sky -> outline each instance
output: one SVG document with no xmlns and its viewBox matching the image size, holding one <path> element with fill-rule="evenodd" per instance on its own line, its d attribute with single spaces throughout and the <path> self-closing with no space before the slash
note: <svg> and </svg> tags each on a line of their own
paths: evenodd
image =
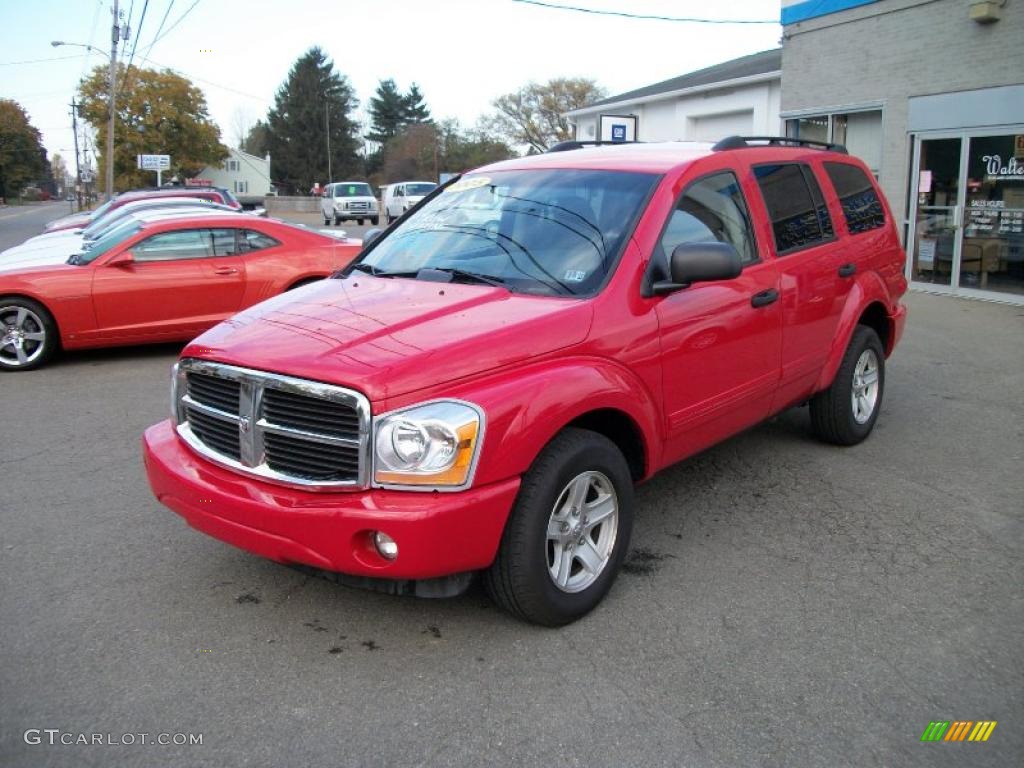
<svg viewBox="0 0 1024 768">
<path fill-rule="evenodd" d="M 366 105 L 381 79 L 393 78 L 403 90 L 415 81 L 435 118 L 455 117 L 469 127 L 490 110 L 492 100 L 531 81 L 542 82 L 554 77 L 590 77 L 614 95 L 750 53 L 777 47 L 781 36 L 779 0 L 733 0 L 727 4 L 681 0 L 544 0 L 552 4 L 659 16 L 776 21 L 768 24 L 699 24 L 605 16 L 544 7 L 514 0 L 239 0 L 119 0 L 126 18 L 131 11 L 131 42 L 120 49 L 126 57 L 135 42 L 143 7 L 147 5 L 135 54 L 135 63 L 170 68 L 188 77 L 204 91 L 211 116 L 221 129 L 222 141 L 236 147 L 238 130 L 265 116 L 294 61 L 311 46 L 319 45 L 353 86 L 360 103 L 356 118 L 366 120 Z M 83 48 L 50 46 L 53 40 L 93 45 L 109 52 L 112 0 L 0 0 L 0 98 L 15 99 L 25 108 L 49 152 L 74 158 L 69 104 L 80 79 L 91 68 L 107 62 L 107 57 Z M 162 21 L 161 38 L 153 42 Z"/>
</svg>

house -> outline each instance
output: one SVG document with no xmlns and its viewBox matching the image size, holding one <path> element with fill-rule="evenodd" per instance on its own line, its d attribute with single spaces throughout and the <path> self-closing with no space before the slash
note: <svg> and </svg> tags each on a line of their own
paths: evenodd
<svg viewBox="0 0 1024 768">
<path fill-rule="evenodd" d="M 270 172 L 270 154 L 262 158 L 231 147 L 227 159 L 219 166 L 206 167 L 198 175 L 198 179 L 211 185 L 226 188 L 244 203 L 261 203 L 264 197 L 272 192 Z"/>
<path fill-rule="evenodd" d="M 835 0 L 782 0 L 782 115 L 789 136 L 841 143 L 868 163 L 877 176 L 897 219 L 907 250 L 906 276 L 917 289 L 1024 304 L 1024 13 L 1019 2 L 972 0 Z"/>
<path fill-rule="evenodd" d="M 749 55 L 604 99 L 567 113 L 570 123 L 574 124 L 576 140 L 630 140 L 655 141 L 686 140 L 713 141 L 729 135 L 776 135 L 780 132 L 779 113 L 782 51 L 775 49 Z"/>
</svg>

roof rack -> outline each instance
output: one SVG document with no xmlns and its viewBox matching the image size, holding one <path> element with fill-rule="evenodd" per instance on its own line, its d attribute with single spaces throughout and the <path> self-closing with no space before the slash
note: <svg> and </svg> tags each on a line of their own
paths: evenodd
<svg viewBox="0 0 1024 768">
<path fill-rule="evenodd" d="M 558 143 L 548 148 L 545 153 L 561 152 L 581 149 L 585 146 L 616 145 L 642 143 L 637 141 L 615 141 L 593 140 L 567 140 Z"/>
<path fill-rule="evenodd" d="M 711 147 L 713 151 L 720 151 L 761 146 L 792 146 L 814 148 L 848 154 L 846 147 L 842 144 L 790 137 L 766 136 L 742 136 L 735 135 L 724 138 Z"/>
</svg>

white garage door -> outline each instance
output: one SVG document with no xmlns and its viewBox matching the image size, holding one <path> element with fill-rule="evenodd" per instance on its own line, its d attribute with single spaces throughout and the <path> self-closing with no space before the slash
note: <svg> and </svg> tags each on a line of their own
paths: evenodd
<svg viewBox="0 0 1024 768">
<path fill-rule="evenodd" d="M 751 135 L 753 131 L 753 111 L 744 111 L 705 116 L 694 119 L 692 140 L 701 141 L 715 141 L 731 135 Z"/>
</svg>

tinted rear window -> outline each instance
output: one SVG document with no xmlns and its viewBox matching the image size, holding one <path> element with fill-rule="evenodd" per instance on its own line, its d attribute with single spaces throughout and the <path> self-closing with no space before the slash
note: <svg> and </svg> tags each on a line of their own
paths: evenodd
<svg viewBox="0 0 1024 768">
<path fill-rule="evenodd" d="M 825 168 L 838 197 L 850 233 L 855 234 L 881 227 L 885 224 L 884 210 L 875 188 L 868 176 L 858 167 L 844 163 L 826 162 Z"/>
<path fill-rule="evenodd" d="M 781 254 L 812 246 L 830 239 L 834 236 L 831 220 L 820 189 L 809 167 L 795 163 L 756 166 L 754 172 L 771 219 L 777 254 Z"/>
</svg>

